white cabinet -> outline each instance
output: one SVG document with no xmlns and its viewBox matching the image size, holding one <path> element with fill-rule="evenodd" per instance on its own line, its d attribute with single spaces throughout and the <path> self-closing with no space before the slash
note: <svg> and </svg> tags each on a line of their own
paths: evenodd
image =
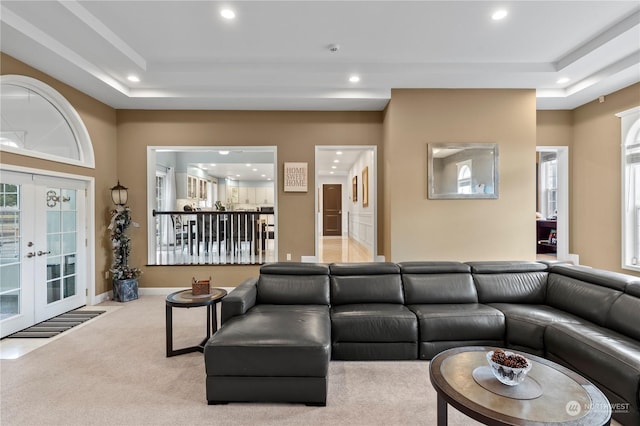
<svg viewBox="0 0 640 426">
<path fill-rule="evenodd" d="M 198 178 L 193 176 L 188 175 L 187 178 L 187 198 L 191 199 L 195 199 L 198 198 Z"/>
<path fill-rule="evenodd" d="M 266 187 L 260 186 L 256 187 L 250 186 L 227 186 L 227 201 L 234 204 L 239 204 L 245 206 L 241 208 L 253 208 L 250 206 L 268 206 L 273 205 L 275 200 L 273 187 Z"/>
<path fill-rule="evenodd" d="M 255 204 L 256 202 L 256 188 L 252 187 L 240 187 L 239 190 L 239 203 L 244 204 Z"/>
<path fill-rule="evenodd" d="M 262 205 L 270 205 L 274 204 L 274 191 L 273 187 L 256 187 L 255 190 L 255 204 Z"/>
</svg>

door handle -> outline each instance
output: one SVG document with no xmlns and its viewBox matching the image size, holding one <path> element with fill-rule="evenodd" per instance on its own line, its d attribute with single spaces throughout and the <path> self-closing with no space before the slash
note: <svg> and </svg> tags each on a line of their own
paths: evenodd
<svg viewBox="0 0 640 426">
<path fill-rule="evenodd" d="M 52 252 L 50 251 L 45 252 L 43 251 L 39 251 L 38 250 L 37 255 L 40 256 L 47 254 L 49 254 Z"/>
<path fill-rule="evenodd" d="M 27 253 L 26 257 L 29 258 L 31 258 L 35 256 L 36 254 L 34 252 L 31 252 Z"/>
</svg>

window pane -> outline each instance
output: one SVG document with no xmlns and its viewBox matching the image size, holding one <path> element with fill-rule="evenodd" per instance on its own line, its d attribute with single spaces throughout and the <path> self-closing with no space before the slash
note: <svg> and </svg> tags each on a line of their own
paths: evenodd
<svg viewBox="0 0 640 426">
<path fill-rule="evenodd" d="M 46 99 L 37 93 L 24 87 L 10 84 L 3 84 L 0 99 L 0 108 L 2 119 L 1 144 L 7 146 L 76 160 L 80 159 L 78 147 L 73 133 L 67 121 L 57 109 Z"/>
<path fill-rule="evenodd" d="M 63 246 L 62 251 L 63 249 L 63 254 L 75 253 L 76 249 L 76 244 L 77 234 L 75 233 L 65 233 L 67 234 L 63 234 Z"/>
<path fill-rule="evenodd" d="M 75 231 L 76 227 L 76 212 L 63 212 L 63 222 L 62 231 L 65 232 L 71 232 Z"/>
<path fill-rule="evenodd" d="M 0 320 L 1 320 L 20 314 L 20 292 L 21 291 L 17 290 L 12 292 L 0 295 Z"/>
<path fill-rule="evenodd" d="M 57 301 L 61 299 L 61 280 L 57 280 L 53 281 L 47 283 L 47 303 L 51 303 Z"/>
<path fill-rule="evenodd" d="M 60 232 L 61 220 L 60 221 L 61 213 L 58 211 L 48 211 L 46 216 L 47 218 L 47 230 L 49 233 L 56 232 Z"/>
</svg>

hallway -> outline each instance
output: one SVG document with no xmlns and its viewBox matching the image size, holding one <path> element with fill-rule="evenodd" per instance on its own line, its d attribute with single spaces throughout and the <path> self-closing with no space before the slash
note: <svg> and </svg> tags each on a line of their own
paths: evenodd
<svg viewBox="0 0 640 426">
<path fill-rule="evenodd" d="M 322 263 L 347 262 L 351 263 L 358 262 L 371 262 L 373 258 L 371 252 L 361 244 L 354 240 L 348 237 L 331 237 L 319 236 L 319 255 L 318 260 Z"/>
</svg>

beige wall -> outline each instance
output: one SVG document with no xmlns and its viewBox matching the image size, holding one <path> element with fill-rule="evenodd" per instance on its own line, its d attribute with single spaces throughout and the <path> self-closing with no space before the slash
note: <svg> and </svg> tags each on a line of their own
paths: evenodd
<svg viewBox="0 0 640 426">
<path fill-rule="evenodd" d="M 5 54 L 0 52 L 0 75 L 12 74 L 28 76 L 39 80 L 53 87 L 73 105 L 87 128 L 93 146 L 96 163 L 95 169 L 66 165 L 55 162 L 6 153 L 2 153 L 1 163 L 86 176 L 95 177 L 95 195 L 96 199 L 95 210 L 95 241 L 96 295 L 111 290 L 111 281 L 104 278 L 104 271 L 109 269 L 111 260 L 110 253 L 110 244 L 107 231 L 108 211 L 112 206 L 109 189 L 116 183 L 116 113 L 114 109 L 31 67 Z"/>
<path fill-rule="evenodd" d="M 386 117 L 384 145 L 387 207 L 390 211 L 389 226 L 391 260 L 446 260 L 535 259 L 535 173 L 536 121 L 535 90 L 393 90 Z M 427 200 L 427 146 L 428 142 L 493 142 L 499 144 L 500 154 L 499 169 L 500 177 L 499 200 Z"/>
<path fill-rule="evenodd" d="M 538 110 L 536 117 L 536 141 L 537 146 L 570 146 L 573 138 L 573 112 L 569 110 Z"/>
<path fill-rule="evenodd" d="M 283 261 L 290 252 L 294 261 L 299 261 L 301 255 L 314 255 L 315 187 L 314 177 L 315 145 L 381 145 L 382 112 L 262 112 L 228 111 L 155 111 L 119 110 L 117 114 L 118 130 L 118 176 L 123 184 L 129 187 L 131 208 L 135 219 L 141 224 L 141 228 L 135 231 L 132 248 L 132 264 L 145 265 L 147 245 L 145 232 L 150 214 L 146 209 L 146 146 L 277 146 L 278 174 L 278 219 L 279 223 L 278 244 L 279 258 Z M 140 284 L 146 287 L 183 286 L 188 283 L 192 275 L 203 277 L 211 275 L 216 285 L 236 285 L 244 279 L 257 274 L 257 267 L 202 266 L 185 268 L 154 266 L 146 268 Z M 309 166 L 309 191 L 305 193 L 283 193 L 282 174 L 284 162 L 307 162 Z"/>
<path fill-rule="evenodd" d="M 621 269 L 621 153 L 620 149 L 621 139 L 620 119 L 614 114 L 640 105 L 640 84 L 636 84 L 607 96 L 603 103 L 595 100 L 573 111 L 573 141 L 570 151 L 571 173 L 571 195 L 570 251 L 580 255 L 580 263 L 589 266 L 632 274 L 633 272 Z"/>
</svg>

